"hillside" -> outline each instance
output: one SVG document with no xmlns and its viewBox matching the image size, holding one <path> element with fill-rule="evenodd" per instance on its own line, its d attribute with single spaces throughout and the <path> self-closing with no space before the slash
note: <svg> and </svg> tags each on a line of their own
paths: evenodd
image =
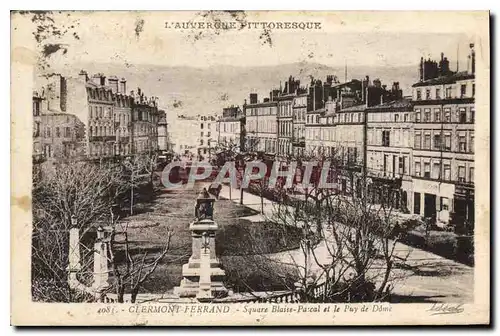
<svg viewBox="0 0 500 336">
<path fill-rule="evenodd" d="M 173 67 L 153 65 L 87 64 L 76 64 L 53 70 L 68 76 L 75 76 L 81 69 L 85 69 L 89 74 L 100 72 L 127 78 L 127 91 L 137 90 L 138 85 L 148 95 L 158 96 L 160 100 L 160 107 L 165 108 L 171 116 L 175 114 L 193 115 L 207 113 L 219 113 L 223 107 L 231 104 L 241 105 L 250 92 L 257 92 L 260 99 L 268 95 L 271 88 L 279 88 L 280 82 L 285 80 L 291 75 L 301 79 L 302 84 L 308 84 L 311 76 L 324 80 L 327 74 L 337 75 L 342 82 L 344 78 L 344 67 L 332 67 L 315 63 L 302 62 L 275 66 L 253 67 L 241 67 L 221 65 L 209 68 L 181 67 Z M 348 79 L 363 77 L 369 75 L 371 79 L 380 78 L 389 88 L 393 81 L 398 81 L 405 94 L 409 94 L 411 85 L 417 80 L 417 64 L 413 67 L 354 67 L 348 69 Z"/>
</svg>

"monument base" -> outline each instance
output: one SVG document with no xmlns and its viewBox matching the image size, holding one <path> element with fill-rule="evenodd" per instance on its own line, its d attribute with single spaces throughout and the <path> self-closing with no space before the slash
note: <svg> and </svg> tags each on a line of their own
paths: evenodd
<svg viewBox="0 0 500 336">
<path fill-rule="evenodd" d="M 211 259 L 204 263 L 199 259 L 190 258 L 189 262 L 182 267 L 182 272 L 183 278 L 179 286 L 174 288 L 174 293 L 180 297 L 196 297 L 201 301 L 205 300 L 209 301 L 214 298 L 219 298 L 227 296 L 228 291 L 223 284 L 223 279 L 226 273 L 219 267 L 219 263 L 217 259 Z"/>
</svg>

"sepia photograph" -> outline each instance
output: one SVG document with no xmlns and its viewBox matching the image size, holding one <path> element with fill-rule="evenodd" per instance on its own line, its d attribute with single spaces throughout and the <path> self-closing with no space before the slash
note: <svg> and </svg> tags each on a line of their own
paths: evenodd
<svg viewBox="0 0 500 336">
<path fill-rule="evenodd" d="M 93 325 L 207 325 L 270 325 L 489 324 L 489 254 L 490 238 L 489 189 L 476 189 L 476 184 L 489 186 L 489 12 L 420 12 L 126 11 L 11 11 L 12 96 L 12 188 L 12 324 Z"/>
</svg>

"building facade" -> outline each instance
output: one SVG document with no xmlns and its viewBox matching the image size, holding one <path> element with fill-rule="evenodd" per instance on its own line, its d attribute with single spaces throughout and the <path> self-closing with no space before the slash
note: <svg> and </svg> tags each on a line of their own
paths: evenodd
<svg viewBox="0 0 500 336">
<path fill-rule="evenodd" d="M 394 195 L 393 206 L 405 212 L 409 212 L 413 201 L 413 184 L 412 175 L 413 149 L 413 104 L 410 99 L 399 97 L 399 99 L 371 107 L 366 109 L 367 126 L 366 171 L 369 178 L 377 181 L 379 185 L 392 185 L 399 192 Z M 380 193 L 373 193 L 372 201 L 376 203 L 384 201 L 379 197 Z"/>
<path fill-rule="evenodd" d="M 436 69 L 436 62 L 421 60 L 420 68 L 420 81 L 413 85 L 412 90 L 414 105 L 413 164 L 413 203 L 412 212 L 425 217 L 434 218 L 441 222 L 448 223 L 451 219 L 451 213 L 462 221 L 474 222 L 474 168 L 475 78 L 475 58 L 473 45 L 471 44 L 470 58 L 471 66 L 468 71 L 458 72 L 451 72 L 448 66 L 447 59 L 442 57 Z"/>
<path fill-rule="evenodd" d="M 126 81 L 123 77 L 120 81 L 115 75 L 108 78 L 103 74 L 99 73 L 89 77 L 86 71 L 82 70 L 77 77 L 66 77 L 56 74 L 50 75 L 44 88 L 48 115 L 61 113 L 73 115 L 84 124 L 84 136 L 82 156 L 92 159 L 108 158 L 143 153 L 154 153 L 158 148 L 157 141 L 158 101 L 156 97 L 146 98 L 139 88 L 136 96 L 133 91 L 127 93 Z"/>
<path fill-rule="evenodd" d="M 197 153 L 198 157 L 204 160 L 211 158 L 212 153 L 218 142 L 217 121 L 218 118 L 217 115 L 197 115 L 199 130 Z"/>
<path fill-rule="evenodd" d="M 170 152 L 173 150 L 171 142 L 171 139 L 169 131 L 169 126 L 167 120 L 166 112 L 163 110 L 158 110 L 158 132 L 157 130 L 158 137 L 158 150 L 163 153 L 166 152 Z"/>
<path fill-rule="evenodd" d="M 158 113 L 158 97 L 146 97 L 143 91 L 138 87 L 137 93 L 131 92 L 132 100 L 132 120 L 131 139 L 133 152 L 134 154 L 147 153 L 154 153 L 158 151 L 158 122 L 159 118 Z"/>
<path fill-rule="evenodd" d="M 245 133 L 245 117 L 241 108 L 237 106 L 232 106 L 223 109 L 222 116 L 218 117 L 216 125 L 217 139 L 218 144 L 224 145 L 231 144 L 237 146 L 240 151 L 244 151 Z"/>
<path fill-rule="evenodd" d="M 277 101 L 272 101 L 268 98 L 264 98 L 262 102 L 258 102 L 258 97 L 256 93 L 250 93 L 250 104 L 244 104 L 243 109 L 246 119 L 246 150 L 250 152 L 263 152 L 271 155 L 275 155 L 277 150 L 277 112 L 278 110 Z"/>
<path fill-rule="evenodd" d="M 307 105 L 307 93 L 303 92 L 296 95 L 293 100 L 292 108 L 293 122 L 292 145 L 293 156 L 300 157 L 305 154 L 305 132 Z"/>
<path fill-rule="evenodd" d="M 170 129 L 171 142 L 172 149 L 175 153 L 183 155 L 193 155 L 197 154 L 197 149 L 200 142 L 200 125 L 197 117 L 194 117 L 182 115 L 178 115 L 172 122 Z"/>
</svg>

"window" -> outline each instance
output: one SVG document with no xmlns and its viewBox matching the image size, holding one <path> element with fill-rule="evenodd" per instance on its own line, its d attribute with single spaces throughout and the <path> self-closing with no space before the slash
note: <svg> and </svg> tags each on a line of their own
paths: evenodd
<svg viewBox="0 0 500 336">
<path fill-rule="evenodd" d="M 471 108 L 470 113 L 470 122 L 473 123 L 475 122 L 475 108 Z"/>
<path fill-rule="evenodd" d="M 451 179 L 451 168 L 450 164 L 445 164 L 444 167 L 444 179 L 448 181 Z"/>
<path fill-rule="evenodd" d="M 34 127 L 34 132 L 33 136 L 36 137 L 40 136 L 40 122 L 35 122 Z"/>
<path fill-rule="evenodd" d="M 451 98 L 452 94 L 452 89 L 451 87 L 447 87 L 445 91 L 446 98 L 449 99 Z"/>
<path fill-rule="evenodd" d="M 415 120 L 416 122 L 420 122 L 421 120 L 421 114 L 420 112 L 416 112 L 415 116 Z"/>
<path fill-rule="evenodd" d="M 383 131 L 382 132 L 382 146 L 389 147 L 390 145 L 390 131 L 386 130 L 385 130 Z"/>
<path fill-rule="evenodd" d="M 431 138 L 430 134 L 426 134 L 424 137 L 424 143 L 423 148 L 426 149 L 431 149 Z"/>
<path fill-rule="evenodd" d="M 211 136 L 211 132 L 208 132 L 207 135 L 207 137 L 210 137 Z"/>
<path fill-rule="evenodd" d="M 204 132 L 201 132 L 200 135 L 202 138 L 204 136 Z"/>
<path fill-rule="evenodd" d="M 425 163 L 424 164 L 424 177 L 429 178 L 430 178 L 430 164 L 431 163 L 427 162 Z"/>
<path fill-rule="evenodd" d="M 449 199 L 445 197 L 441 197 L 440 200 L 440 205 L 441 211 L 445 211 L 449 210 Z"/>
<path fill-rule="evenodd" d="M 462 123 L 466 123 L 466 109 L 464 108 L 460 108 L 459 113 L 459 122 Z"/>
<path fill-rule="evenodd" d="M 422 98 L 421 92 L 422 91 L 418 90 L 416 92 L 416 100 L 421 100 Z"/>
<path fill-rule="evenodd" d="M 460 97 L 463 98 L 466 94 L 466 84 L 462 84 L 460 88 Z"/>
<path fill-rule="evenodd" d="M 435 162 L 433 165 L 432 170 L 432 178 L 435 179 L 439 179 L 440 177 L 440 164 Z"/>
<path fill-rule="evenodd" d="M 437 109 L 434 109 L 434 121 L 436 122 L 440 122 L 441 120 L 441 110 L 439 108 L 435 108 Z"/>
<path fill-rule="evenodd" d="M 398 167 L 399 169 L 399 174 L 402 175 L 404 174 L 405 167 L 404 162 L 404 157 L 399 157 Z"/>
<path fill-rule="evenodd" d="M 431 120 L 431 114 L 430 109 L 424 109 L 424 122 L 430 122 Z"/>
<path fill-rule="evenodd" d="M 202 122 L 200 125 L 201 130 L 202 129 L 204 128 L 204 124 Z"/>
<path fill-rule="evenodd" d="M 434 149 L 435 149 L 439 150 L 441 147 L 441 135 L 439 134 L 435 134 L 434 137 Z"/>
<path fill-rule="evenodd" d="M 420 162 L 415 162 L 415 176 L 421 176 L 421 166 Z"/>
<path fill-rule="evenodd" d="M 211 124 L 209 122 L 207 126 L 208 126 L 208 129 L 211 129 Z"/>
<path fill-rule="evenodd" d="M 463 166 L 459 166 L 458 169 L 458 181 L 461 182 L 465 182 L 465 167 Z"/>
<path fill-rule="evenodd" d="M 444 109 L 444 121 L 446 122 L 450 122 L 451 120 L 451 110 L 449 108 L 445 108 L 447 109 Z"/>
<path fill-rule="evenodd" d="M 448 151 L 452 150 L 451 149 L 451 134 L 445 134 L 445 135 L 444 139 L 445 137 L 444 149 Z"/>
<path fill-rule="evenodd" d="M 475 84 L 472 84 L 472 97 L 476 96 L 475 95 Z"/>
<path fill-rule="evenodd" d="M 315 122 L 318 123 L 319 123 L 319 115 L 316 115 L 316 119 Z"/>
<path fill-rule="evenodd" d="M 431 98 L 431 91 L 430 89 L 426 89 L 426 100 L 430 100 Z"/>
<path fill-rule="evenodd" d="M 395 122 L 399 122 L 399 114 L 395 114 L 394 116 L 394 120 Z"/>
<path fill-rule="evenodd" d="M 55 130 L 56 137 L 60 137 L 60 128 L 58 127 L 56 127 Z"/>
<path fill-rule="evenodd" d="M 407 122 L 408 120 L 408 115 L 406 112 L 404 115 L 404 122 Z"/>
<path fill-rule="evenodd" d="M 65 137 L 70 137 L 70 128 L 69 127 L 65 127 Z"/>
<path fill-rule="evenodd" d="M 458 136 L 459 148 L 459 152 L 466 152 L 467 150 L 467 146 L 466 139 L 465 135 L 460 135 Z"/>
<path fill-rule="evenodd" d="M 202 138 L 200 141 L 200 145 L 203 146 L 204 145 L 204 141 Z"/>
<path fill-rule="evenodd" d="M 441 95 L 440 88 L 436 88 L 435 95 L 436 93 L 436 99 L 441 99 Z"/>
<path fill-rule="evenodd" d="M 414 143 L 414 147 L 418 149 L 422 148 L 421 147 L 421 134 L 417 133 L 419 134 L 415 134 Z"/>
</svg>

